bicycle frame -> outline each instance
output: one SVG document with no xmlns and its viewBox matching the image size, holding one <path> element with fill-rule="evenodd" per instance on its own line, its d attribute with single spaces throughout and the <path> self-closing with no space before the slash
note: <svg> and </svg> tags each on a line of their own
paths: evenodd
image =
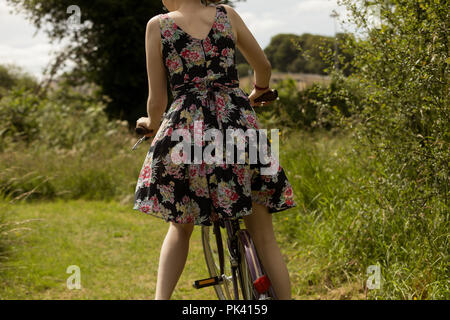
<svg viewBox="0 0 450 320">
<path fill-rule="evenodd" d="M 193 287 L 200 288 L 214 285 L 219 298 L 222 296 L 231 298 L 234 293 L 234 299 L 239 300 L 239 287 L 241 288 L 242 298 L 252 300 L 252 299 L 263 300 L 277 298 L 263 269 L 248 231 L 244 229 L 240 229 L 240 218 L 238 219 L 220 219 L 214 222 L 212 228 L 215 240 L 208 237 L 208 243 L 212 241 L 216 243 L 218 264 L 213 274 L 209 268 L 211 278 L 196 281 Z M 228 268 L 228 275 L 231 273 L 228 277 L 225 271 L 225 259 L 223 242 L 221 228 L 226 229 L 227 245 L 231 270 Z M 208 265 L 211 256 L 206 254 L 206 252 L 212 252 L 209 243 L 206 249 L 204 244 L 205 256 Z M 229 287 L 224 282 L 231 284 L 231 280 L 233 287 L 233 292 L 229 291 Z M 203 241 L 205 241 L 205 236 L 210 231 L 206 231 L 207 233 L 203 235 Z M 252 280 L 250 289 L 248 280 Z M 203 229 L 203 232 L 210 229 Z"/>
<path fill-rule="evenodd" d="M 237 282 L 237 275 L 240 259 L 238 252 L 237 245 L 237 240 L 236 233 L 240 228 L 239 224 L 239 220 L 235 219 L 236 220 L 224 220 L 224 225 L 228 235 L 227 240 L 227 244 L 230 255 L 231 261 L 231 267 L 233 286 L 234 288 L 235 300 L 239 300 L 239 292 Z M 223 271 L 223 266 L 220 266 L 220 270 Z M 224 261 L 221 261 L 220 264 L 224 264 Z M 241 287 L 243 285 L 241 282 Z M 216 236 L 217 238 L 217 233 Z"/>
</svg>

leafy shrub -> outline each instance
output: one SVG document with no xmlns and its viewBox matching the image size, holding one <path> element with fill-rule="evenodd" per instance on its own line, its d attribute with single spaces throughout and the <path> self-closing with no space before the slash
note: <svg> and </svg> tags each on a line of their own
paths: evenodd
<svg viewBox="0 0 450 320">
<path fill-rule="evenodd" d="M 77 91 L 62 81 L 59 88 L 45 97 L 36 97 L 32 91 L 21 88 L 13 88 L 0 102 L 0 126 L 2 130 L 0 134 L 0 195 L 11 200 L 53 199 L 54 197 L 101 199 L 119 198 L 132 191 L 130 176 L 136 176 L 139 164 L 131 159 L 135 154 L 130 152 L 133 136 L 129 133 L 127 123 L 120 121 L 109 121 L 104 111 L 104 105 L 92 94 Z"/>
<path fill-rule="evenodd" d="M 350 19 L 360 30 L 361 38 L 347 37 L 345 48 L 354 58 L 352 62 L 353 74 L 347 78 L 337 69 L 331 75 L 340 88 L 350 88 L 338 94 L 345 107 L 334 114 L 337 121 L 353 130 L 352 152 L 347 155 L 351 163 L 344 166 L 351 169 L 351 164 L 361 169 L 348 171 L 345 180 L 337 180 L 331 175 L 323 175 L 319 169 L 297 188 L 316 194 L 315 201 L 320 207 L 310 209 L 315 219 L 299 218 L 300 228 L 293 236 L 306 238 L 301 228 L 307 228 L 307 222 L 321 225 L 325 220 L 325 238 L 333 241 L 322 243 L 322 234 L 317 241 L 325 250 L 334 249 L 330 253 L 335 263 L 327 271 L 364 273 L 369 265 L 380 265 L 384 281 L 382 289 L 370 291 L 369 297 L 395 299 L 448 299 L 450 290 L 448 278 L 448 259 L 450 216 L 448 205 L 449 194 L 450 124 L 448 90 L 449 59 L 448 54 L 448 10 L 443 1 L 359 1 L 345 0 L 340 2 L 345 4 L 351 14 Z M 315 100 L 316 114 L 324 114 L 317 110 L 333 110 L 335 94 L 335 89 L 324 94 L 319 102 Z M 374 26 L 373 11 L 379 12 L 380 23 Z M 304 184 L 321 186 L 319 190 L 305 190 Z M 325 192 L 332 186 L 333 193 Z M 329 216 L 340 225 L 329 221 Z M 355 99 L 345 91 L 355 94 Z M 349 118 L 343 117 L 348 112 Z"/>
<path fill-rule="evenodd" d="M 350 111 L 353 105 L 357 105 L 359 100 L 357 89 L 351 81 L 344 81 L 334 78 L 330 84 L 326 85 L 315 83 L 309 87 L 302 91 L 298 90 L 297 85 L 295 80 L 290 77 L 279 82 L 274 88 L 278 91 L 280 99 L 276 101 L 270 106 L 256 109 L 262 120 L 271 125 L 306 130 L 325 129 L 329 130 L 339 127 L 343 121 L 342 117 L 350 117 Z"/>
<path fill-rule="evenodd" d="M 251 69 L 250 65 L 246 63 L 242 63 L 237 65 L 238 74 L 239 78 L 243 77 L 247 77 L 249 74 L 249 72 Z"/>
<path fill-rule="evenodd" d="M 0 100 L 4 96 L 8 94 L 8 91 L 15 87 L 19 87 L 33 90 L 37 89 L 38 85 L 37 80 L 33 77 L 27 73 L 23 71 L 23 69 L 18 66 L 11 64 L 7 65 L 0 65 Z"/>
</svg>

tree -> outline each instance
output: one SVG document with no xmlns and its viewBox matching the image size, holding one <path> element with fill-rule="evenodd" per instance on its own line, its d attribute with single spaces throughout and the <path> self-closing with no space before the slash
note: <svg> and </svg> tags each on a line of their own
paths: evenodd
<svg viewBox="0 0 450 320">
<path fill-rule="evenodd" d="M 118 118 L 128 120 L 131 126 L 137 118 L 145 113 L 148 94 L 148 88 L 145 57 L 145 31 L 148 20 L 153 16 L 163 12 L 162 1 L 116 0 L 77 0 L 77 5 L 80 10 L 82 23 L 79 29 L 75 31 L 69 28 L 67 24 L 69 17 L 76 17 L 76 11 L 67 11 L 74 2 L 69 0 L 6 0 L 19 11 L 25 12 L 32 23 L 39 29 L 48 24 L 52 27 L 44 29 L 53 43 L 62 39 L 69 39 L 69 43 L 53 62 L 49 68 L 50 73 L 54 73 L 63 66 L 62 62 L 70 60 L 74 62 L 76 66 L 72 73 L 71 78 L 74 84 L 91 81 L 100 86 L 102 93 L 110 98 L 106 110 L 110 118 Z M 228 0 L 222 2 L 228 4 Z"/>
<path fill-rule="evenodd" d="M 302 35 L 290 34 L 279 34 L 273 37 L 270 43 L 264 50 L 274 69 L 282 72 L 323 74 L 327 74 L 327 62 L 321 57 L 322 48 L 329 48 L 334 52 L 334 38 L 306 33 Z M 349 36 L 345 34 L 337 34 L 338 42 L 341 43 Z M 347 55 L 344 60 L 351 61 L 351 56 Z"/>
</svg>

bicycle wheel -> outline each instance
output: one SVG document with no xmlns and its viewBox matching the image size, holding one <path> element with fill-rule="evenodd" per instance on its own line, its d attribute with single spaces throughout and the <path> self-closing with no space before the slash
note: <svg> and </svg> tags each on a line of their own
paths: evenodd
<svg viewBox="0 0 450 320">
<path fill-rule="evenodd" d="M 217 224 L 214 224 L 213 228 L 206 226 L 202 226 L 202 244 L 208 271 L 211 277 L 218 277 L 223 281 L 219 284 L 214 286 L 215 291 L 219 300 L 233 300 L 233 288 L 230 262 L 230 256 L 224 239 L 226 239 L 226 231 Z M 221 271 L 221 264 L 223 270 Z"/>
<path fill-rule="evenodd" d="M 254 290 L 252 276 L 250 269 L 248 260 L 246 257 L 246 249 L 242 240 L 238 240 L 239 264 L 238 272 L 239 283 L 243 300 L 256 300 L 256 293 Z"/>
<path fill-rule="evenodd" d="M 240 230 L 237 234 L 238 238 L 238 246 L 241 258 L 240 260 L 239 275 L 241 285 L 241 289 L 245 299 L 248 300 L 271 299 L 276 298 L 271 287 L 269 278 L 265 274 L 250 235 L 247 230 Z"/>
</svg>

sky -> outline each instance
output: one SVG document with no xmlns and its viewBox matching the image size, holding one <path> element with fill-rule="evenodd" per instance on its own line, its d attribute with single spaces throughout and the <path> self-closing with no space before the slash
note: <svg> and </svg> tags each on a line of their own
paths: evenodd
<svg viewBox="0 0 450 320">
<path fill-rule="evenodd" d="M 247 0 L 243 2 L 235 2 L 235 8 L 257 40 L 263 49 L 270 43 L 271 37 L 281 33 L 291 33 L 300 35 L 304 33 L 332 36 L 335 31 L 334 21 L 330 16 L 333 9 L 340 13 L 344 12 L 343 8 L 339 7 L 336 0 Z M 21 66 L 24 70 L 41 79 L 43 70 L 52 58 L 52 52 L 61 48 L 63 44 L 51 44 L 43 31 L 36 32 L 36 28 L 26 19 L 24 13 L 15 13 L 10 5 L 4 0 L 0 0 L 0 64 L 12 63 Z M 337 31 L 340 31 L 339 24 L 337 24 Z"/>
</svg>

